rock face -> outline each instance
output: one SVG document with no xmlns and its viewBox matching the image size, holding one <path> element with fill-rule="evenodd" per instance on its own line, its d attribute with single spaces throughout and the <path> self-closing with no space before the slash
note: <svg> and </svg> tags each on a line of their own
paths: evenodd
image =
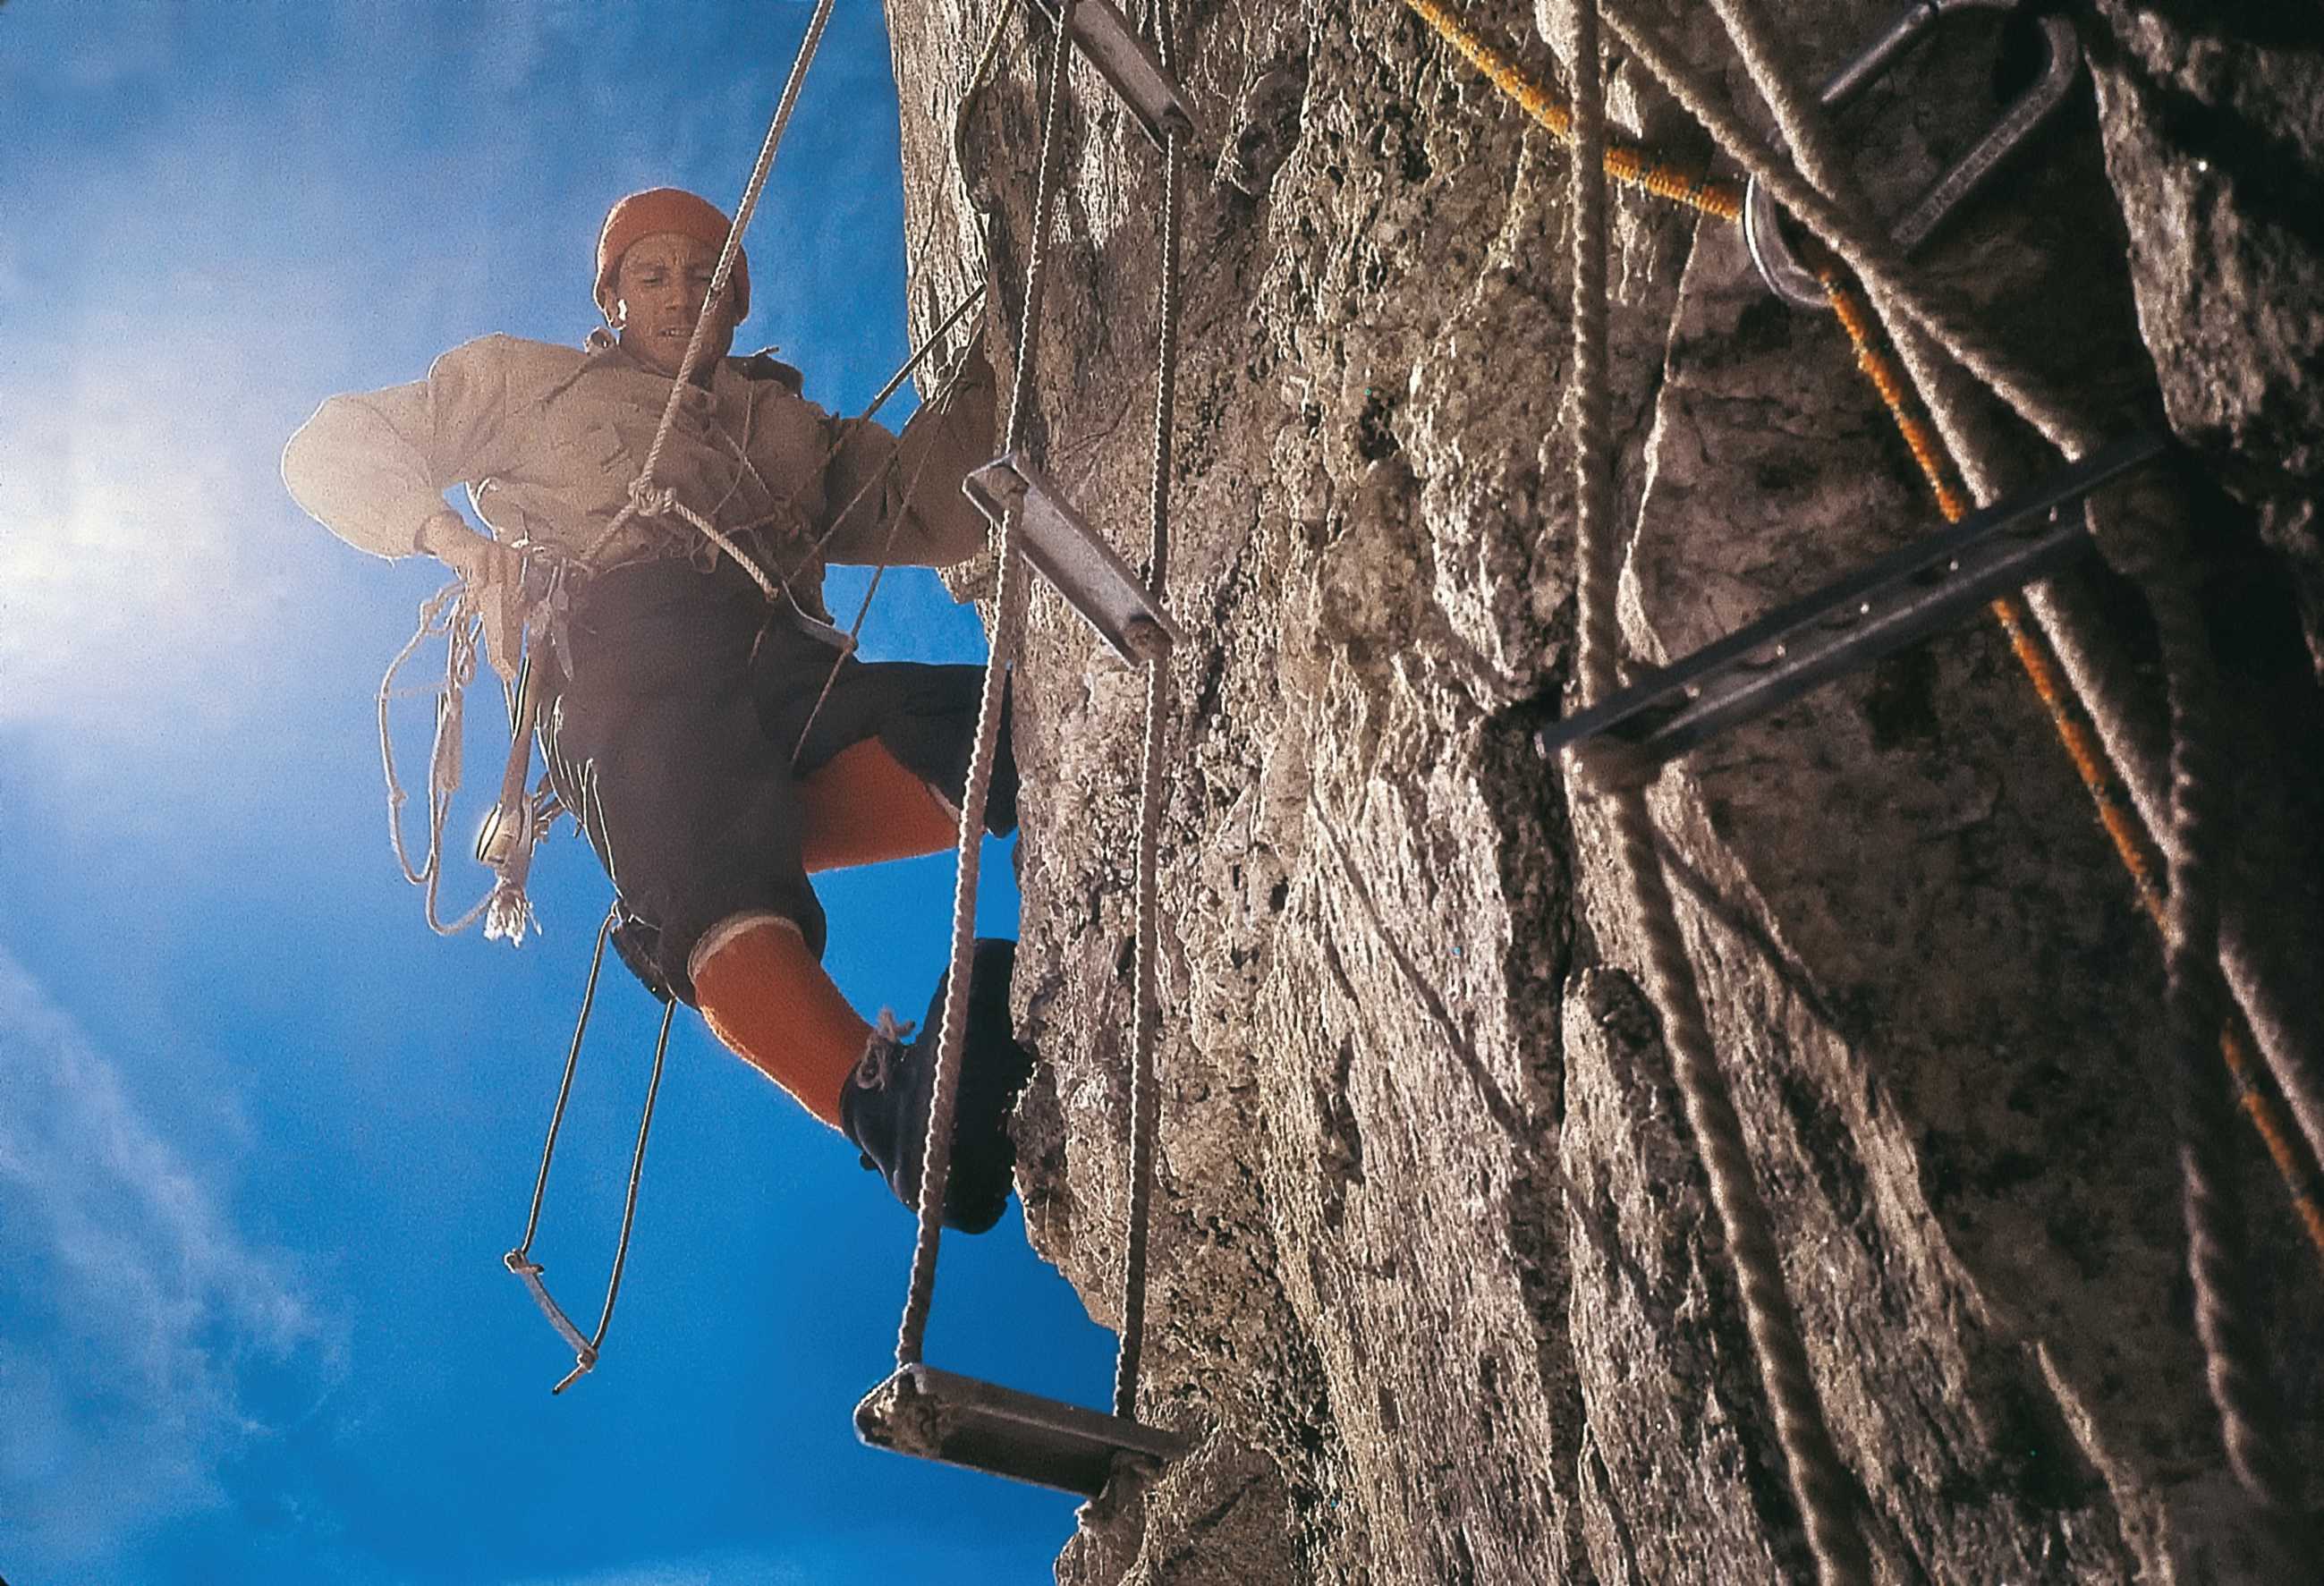
<svg viewBox="0 0 2324 1586">
<path fill-rule="evenodd" d="M 1571 703 L 1574 578 L 1566 380 L 1570 289 L 1564 152 L 1393 0 L 1179 0 L 1176 44 L 1202 124 L 1186 167 L 1170 606 L 1190 633 L 1176 658 L 1163 853 L 1161 1110 L 1143 1413 L 1196 1438 L 1195 1452 L 1093 1520 L 1058 1563 L 1060 1581 L 1736 1582 L 1806 1578 L 1803 1548 L 1723 1244 L 1637 966 L 1641 945 L 1593 802 L 1531 749 L 1532 728 Z M 1665 856 L 1835 1440 L 1860 1486 L 1879 1578 L 1903 1581 L 2203 1581 L 2296 1578 L 2259 1561 L 2204 1388 L 2185 1273 L 2158 944 L 2007 644 L 1987 622 L 1962 627 L 1703 747 L 1654 786 Z M 2316 547 L 2324 88 L 2313 21 L 2177 1 L 2079 19 L 2096 81 L 1919 262 L 2024 363 L 2109 430 L 2165 413 L 2225 492 L 2201 495 L 2198 554 L 2231 694 L 2243 863 L 2278 977 L 2312 1019 L 2319 933 L 2315 705 L 2324 562 Z M 1830 316 L 1787 311 L 1758 285 L 1732 226 L 1630 194 L 1616 197 L 1612 381 L 1626 527 L 1625 642 L 1642 664 L 1681 654 L 1936 522 L 1915 468 Z M 1037 590 L 1017 691 L 1024 824 L 1019 1026 L 1042 1062 L 1018 1122 L 1030 1229 L 1102 1321 L 1118 1321 L 1131 994 L 1131 862 L 1144 688 L 1051 594 Z M 1157 327 L 1158 155 L 1085 64 L 1072 70 L 1029 435 L 1052 473 L 1133 560 L 1143 554 Z M 918 325 L 990 271 L 1003 384 L 1028 261 L 1046 25 L 1030 8 L 930 0 L 892 7 Z M 1875 202 L 1900 207 L 1971 140 L 2024 49 L 2015 31 L 1970 21 L 1890 75 L 1842 123 Z M 2324 1455 L 2324 1277 L 2253 1133 L 2238 1133 L 2254 1305 L 2298 1456 Z M 2095 566 L 2058 581 L 2160 711 L 2136 592 Z M 1820 74 L 1886 17 L 1879 0 L 1796 0 L 1782 20 Z M 1502 0 L 1469 21 L 1553 81 L 1563 6 Z M 1622 61 L 1615 112 L 1674 158 L 1710 159 L 1674 106 Z M 2055 461 L 1995 411 L 1979 420 L 2018 484 Z M 1686 7 L 1682 42 L 1700 62 L 1731 60 L 1709 15 Z M 984 87 L 968 90 L 997 21 L 1001 51 Z M 1738 68 L 1721 80 L 1764 126 Z"/>
</svg>

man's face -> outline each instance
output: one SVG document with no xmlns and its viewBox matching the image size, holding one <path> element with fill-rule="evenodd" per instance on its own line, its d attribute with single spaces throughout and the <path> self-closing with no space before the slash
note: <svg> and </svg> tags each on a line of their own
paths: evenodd
<svg viewBox="0 0 2324 1586">
<path fill-rule="evenodd" d="M 621 346 L 638 361 L 668 376 L 676 377 L 715 268 L 719 248 L 689 236 L 666 232 L 649 235 L 632 245 L 621 259 L 615 276 L 615 322 Z M 731 348 L 735 323 L 730 287 L 711 314 L 696 372 L 712 368 Z"/>
</svg>

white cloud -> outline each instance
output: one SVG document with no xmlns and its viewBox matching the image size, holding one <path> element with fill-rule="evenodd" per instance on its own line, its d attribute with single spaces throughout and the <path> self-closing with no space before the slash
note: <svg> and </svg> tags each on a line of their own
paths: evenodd
<svg viewBox="0 0 2324 1586">
<path fill-rule="evenodd" d="M 797 1563 L 756 1552 L 727 1552 L 669 1561 L 626 1563 L 581 1574 L 534 1578 L 512 1586 L 807 1586 L 811 1577 Z M 816 1579 L 861 1578 L 823 1576 Z"/>
<path fill-rule="evenodd" d="M 11 1560 L 59 1565 L 106 1556 L 151 1524 L 219 1502 L 221 1466 L 286 1415 L 307 1413 L 341 1374 L 335 1332 L 278 1256 L 254 1247 L 235 1229 L 214 1186 L 185 1159 L 124 1089 L 119 1071 L 12 956 L 0 948 L 0 1540 Z"/>
</svg>

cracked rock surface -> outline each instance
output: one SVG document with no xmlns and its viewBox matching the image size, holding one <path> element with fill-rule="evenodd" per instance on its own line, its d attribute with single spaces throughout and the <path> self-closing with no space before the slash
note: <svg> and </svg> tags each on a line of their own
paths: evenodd
<svg viewBox="0 0 2324 1586">
<path fill-rule="evenodd" d="M 1641 943 L 1594 803 L 1533 751 L 1532 729 L 1575 703 L 1564 152 L 1394 0 L 1179 0 L 1176 47 L 1201 127 L 1182 165 L 1184 297 L 1168 604 L 1189 635 L 1173 660 L 1162 871 L 1160 1110 L 1143 1413 L 1194 1438 L 1188 1458 L 1093 1515 L 1057 1564 L 1060 1582 L 1728 1582 L 1806 1579 L 1803 1545 L 1707 1187 L 1640 973 Z M 2294 1578 L 2257 1552 L 2204 1388 L 2185 1276 L 2159 946 L 2006 639 L 1979 618 L 1713 741 L 1653 785 L 1664 853 L 1822 1397 L 1883 1581 L 2227 1582 Z M 2064 113 L 1914 263 L 2105 431 L 2163 420 L 2202 459 L 2195 549 L 2232 704 L 2223 721 L 2242 794 L 2230 866 L 2294 1005 L 2318 1006 L 2317 658 L 2324 653 L 2324 557 L 2316 545 L 2319 204 L 2324 54 L 2284 8 L 2106 4 L 2076 17 L 2090 67 Z M 1938 523 L 1914 463 L 1830 317 L 1787 310 L 1760 288 L 1731 226 L 1617 191 L 1611 333 L 1627 649 L 1639 668 L 1672 659 Z M 1118 1323 L 1132 980 L 1131 871 L 1145 687 L 1052 593 L 1037 587 L 1016 691 L 1024 827 L 1018 1026 L 1040 1062 L 1016 1126 L 1031 1235 L 1102 1322 Z M 1135 566 L 1145 555 L 1162 180 L 1157 152 L 1085 63 L 1072 70 L 1028 439 L 1056 479 Z M 1047 23 L 1017 7 L 989 83 L 966 95 L 999 0 L 891 5 L 918 327 L 991 272 L 991 346 L 1005 388 L 1025 290 Z M 2008 27 L 1971 20 L 1907 60 L 1840 120 L 1872 202 L 1900 208 L 1975 137 L 2023 50 Z M 2302 1469 L 2324 1454 L 2324 1275 L 2253 1134 L 2238 1133 L 2254 1308 Z M 2091 615 L 2155 733 L 2163 698 L 2137 590 L 2094 564 L 2058 579 L 2057 598 Z M 1794 0 L 1780 14 L 1812 80 L 1886 18 L 1873 0 Z M 1554 81 L 1565 7 L 1478 0 L 1468 22 Z M 1633 62 L 1617 63 L 1616 116 L 1681 160 L 1711 153 Z M 1973 401 L 1968 415 L 2018 486 L 2056 462 L 2029 432 Z M 1664 22 L 1699 62 L 1730 61 L 1710 12 L 1670 6 Z M 1715 69 L 1755 126 L 1767 124 L 1731 63 Z"/>
</svg>

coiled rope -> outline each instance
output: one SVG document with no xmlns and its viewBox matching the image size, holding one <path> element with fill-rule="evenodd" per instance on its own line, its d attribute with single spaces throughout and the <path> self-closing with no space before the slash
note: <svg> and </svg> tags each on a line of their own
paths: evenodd
<svg viewBox="0 0 2324 1586">
<path fill-rule="evenodd" d="M 1661 1015 L 1665 1039 L 1737 1275 L 1748 1329 L 1819 1579 L 1828 1586 L 1871 1586 L 1870 1557 L 1859 1529 L 1854 1486 L 1833 1442 L 1817 1396 L 1796 1314 L 1785 1287 L 1769 1216 L 1754 1180 L 1740 1122 L 1717 1061 L 1705 1012 L 1658 853 L 1644 788 L 1632 783 L 1605 788 L 1602 804 L 1616 840 L 1620 872 L 1646 939 L 1648 989 Z M 1614 519 L 1607 349 L 1607 180 L 1602 156 L 1604 106 L 1597 0 L 1577 0 L 1572 118 L 1573 369 L 1580 671 L 1585 706 L 1618 688 L 1618 639 L 1615 612 L 1620 551 Z"/>
<path fill-rule="evenodd" d="M 923 1155 L 917 1234 L 908 1295 L 899 1334 L 897 1359 L 899 1368 L 922 1360 L 941 1235 L 943 1194 L 948 1176 L 974 944 L 974 910 L 985 814 L 997 752 L 1002 699 L 1023 614 L 1027 578 L 1019 542 L 1020 512 L 1012 507 L 1003 516 L 997 552 L 1000 577 L 993 631 L 980 701 L 978 727 L 963 797 L 950 959 L 939 1037 L 937 1067 Z M 1003 451 L 1018 448 L 1027 414 L 1048 259 L 1047 233 L 1056 180 L 1056 160 L 1064 86 L 1069 65 L 1069 25 L 1074 0 L 1064 0 L 1054 33 L 1046 87 L 1026 291 Z"/>
<path fill-rule="evenodd" d="M 439 918 L 438 899 L 442 871 L 443 836 L 452 800 L 461 785 L 466 688 L 474 681 L 480 621 L 462 581 L 456 579 L 422 602 L 414 632 L 390 662 L 375 694 L 378 739 L 387 794 L 389 830 L 393 853 L 406 881 L 423 890 L 423 914 L 431 931 L 445 937 L 462 932 L 482 917 L 499 894 L 497 887 L 459 917 L 448 923 Z M 416 868 L 410 860 L 401 816 L 408 798 L 396 771 L 389 712 L 399 673 L 427 639 L 440 632 L 447 645 L 446 679 L 437 693 L 436 724 L 429 760 L 427 795 L 428 833 L 424 861 Z"/>
</svg>

